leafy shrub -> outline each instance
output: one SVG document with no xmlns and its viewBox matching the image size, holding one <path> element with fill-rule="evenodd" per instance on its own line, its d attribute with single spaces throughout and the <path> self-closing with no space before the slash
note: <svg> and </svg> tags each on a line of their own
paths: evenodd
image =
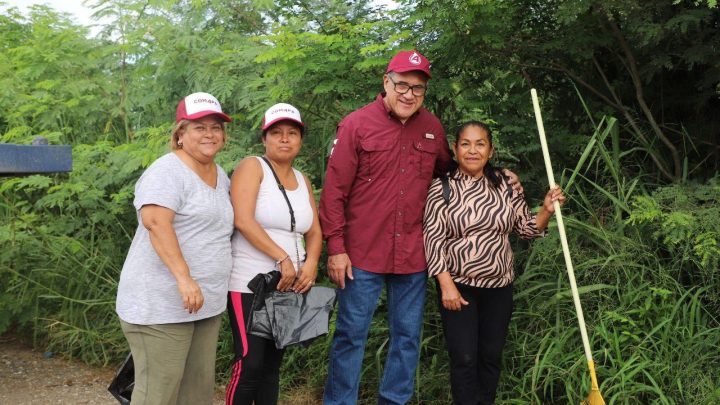
<svg viewBox="0 0 720 405">
<path fill-rule="evenodd" d="M 9 220 L 0 225 L 0 244 L 11 247 L 0 254 L 0 276 L 5 281 L 0 292 L 0 306 L 4 309 L 0 324 L 0 334 L 13 324 L 22 329 L 29 327 L 36 338 L 48 339 L 51 349 L 75 355 L 90 363 L 105 364 L 115 360 L 125 344 L 113 310 L 119 273 L 137 223 L 132 203 L 134 183 L 143 169 L 166 149 L 168 128 L 154 128 L 143 131 L 141 140 L 134 143 L 115 145 L 108 142 L 99 142 L 92 145 L 78 145 L 73 148 L 74 166 L 70 175 L 34 176 L 5 179 L 0 184 L 0 197 L 4 202 L 3 216 Z"/>
<path fill-rule="evenodd" d="M 650 235 L 657 244 L 657 252 L 671 268 L 675 269 L 673 276 L 685 285 L 692 286 L 702 286 L 707 288 L 703 298 L 709 303 L 708 309 L 716 313 L 720 310 L 720 273 L 718 269 L 720 261 L 720 180 L 717 176 L 705 184 L 680 184 L 662 187 L 647 195 L 638 196 L 634 199 L 629 217 L 625 222 L 636 226 L 646 235 Z"/>
</svg>

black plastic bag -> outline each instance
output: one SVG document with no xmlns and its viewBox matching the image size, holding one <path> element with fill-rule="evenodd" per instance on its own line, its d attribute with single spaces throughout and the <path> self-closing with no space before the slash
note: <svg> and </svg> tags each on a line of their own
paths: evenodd
<svg viewBox="0 0 720 405">
<path fill-rule="evenodd" d="M 131 352 L 126 358 L 116 373 L 114 378 L 108 387 L 108 391 L 118 400 L 121 405 L 129 405 L 131 398 L 135 382 L 134 364 Z"/>
<path fill-rule="evenodd" d="M 329 322 L 336 299 L 336 289 L 319 286 L 313 286 L 306 294 L 299 294 L 290 291 L 285 293 L 274 291 L 267 295 L 265 299 L 265 308 L 271 323 L 272 336 L 278 349 L 298 344 L 307 345 L 315 339 L 329 332 Z"/>
<path fill-rule="evenodd" d="M 251 315 L 247 321 L 246 329 L 250 334 L 274 341 L 276 348 L 280 349 L 297 344 L 308 344 L 317 337 L 329 333 L 329 321 L 336 299 L 336 289 L 326 287 L 314 286 L 306 294 L 299 294 L 292 292 L 277 292 L 276 287 L 281 275 L 277 270 L 268 273 L 256 275 L 248 284 L 249 289 L 254 292 Z"/>
</svg>

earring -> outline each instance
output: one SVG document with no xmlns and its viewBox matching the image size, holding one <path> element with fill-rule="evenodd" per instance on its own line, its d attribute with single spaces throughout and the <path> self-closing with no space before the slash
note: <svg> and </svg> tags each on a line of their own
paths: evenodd
<svg viewBox="0 0 720 405">
<path fill-rule="evenodd" d="M 177 144 L 179 148 L 182 148 L 183 144 L 181 141 L 178 141 Z"/>
</svg>

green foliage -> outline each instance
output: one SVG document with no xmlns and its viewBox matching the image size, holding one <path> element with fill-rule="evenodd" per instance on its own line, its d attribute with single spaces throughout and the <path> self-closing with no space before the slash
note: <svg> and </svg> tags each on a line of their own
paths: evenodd
<svg viewBox="0 0 720 405">
<path fill-rule="evenodd" d="M 715 118 L 706 118 L 718 109 L 717 95 L 720 78 L 717 45 L 720 41 L 717 25 L 720 9 L 695 2 L 651 2 L 628 0 L 606 2 L 590 1 L 429 1 L 404 1 L 408 8 L 408 25 L 414 29 L 414 41 L 430 55 L 441 86 L 434 107 L 453 124 L 467 115 L 493 118 L 512 131 L 509 145 L 514 154 L 521 153 L 521 159 L 541 166 L 534 140 L 528 89 L 535 86 L 540 92 L 550 135 L 550 148 L 574 154 L 584 141 L 572 135 L 592 131 L 583 118 L 584 106 L 576 102 L 575 85 L 579 88 L 591 110 L 599 114 L 614 115 L 623 122 L 620 131 L 622 143 L 635 154 L 645 170 L 650 170 L 669 180 L 683 180 L 683 158 L 687 157 L 689 170 L 697 170 L 706 158 L 712 167 L 706 175 L 718 169 L 717 151 L 698 148 L 700 144 L 714 145 L 719 125 Z M 691 133 L 692 143 L 688 145 L 685 131 Z"/>
<path fill-rule="evenodd" d="M 0 244 L 11 248 L 3 249 L 0 258 L 0 275 L 5 281 L 0 296 L 0 306 L 4 309 L 0 324 L 0 334 L 13 324 L 19 327 L 29 327 L 38 338 L 49 338 L 51 348 L 75 355 L 88 362 L 106 364 L 115 359 L 124 345 L 114 313 L 114 296 L 122 262 L 137 223 L 132 205 L 132 188 L 141 171 L 166 149 L 169 128 L 142 131 L 146 137 L 142 142 L 114 145 L 108 142 L 99 142 L 93 145 L 77 145 L 73 148 L 74 166 L 71 175 L 35 176 L 6 179 L 0 185 L 0 199 L 3 203 L 3 222 L 0 226 Z"/>
<path fill-rule="evenodd" d="M 676 185 L 659 188 L 650 194 L 636 197 L 633 203 L 633 209 L 626 222 L 637 225 L 647 225 L 655 239 L 663 244 L 664 248 L 677 259 L 690 262 L 700 269 L 708 271 L 717 268 L 720 261 L 720 251 L 718 243 L 720 239 L 720 186 L 716 177 L 706 184 L 692 186 L 684 185 Z"/>
<path fill-rule="evenodd" d="M 12 12 L 3 17 L 0 33 L 0 57 L 3 61 L 0 71 L 0 85 L 4 90 L 0 96 L 0 108 L 4 112 L 0 122 L 0 131 L 4 133 L 14 128 L 31 128 L 38 134 L 60 134 L 54 138 L 63 143 L 81 142 L 95 138 L 110 118 L 106 112 L 112 108 L 110 104 L 112 88 L 107 86 L 103 63 L 102 51 L 95 42 L 87 38 L 87 28 L 73 25 L 67 16 L 61 15 L 46 6 L 33 6 L 28 19 Z M 13 140 L 14 136 L 5 135 L 6 140 Z"/>
<path fill-rule="evenodd" d="M 36 135 L 73 146 L 73 171 L 68 175 L 40 175 L 0 180 L 0 334 L 10 329 L 33 335 L 37 343 L 99 365 L 117 362 L 127 350 L 114 313 L 117 279 L 138 219 L 132 205 L 134 183 L 144 168 L 165 152 L 176 102 L 193 90 L 216 94 L 235 121 L 228 126 L 229 143 L 216 160 L 229 173 L 243 156 L 262 153 L 257 134 L 262 114 L 273 102 L 291 102 L 301 109 L 308 131 L 297 164 L 320 190 L 327 156 L 339 119 L 377 96 L 387 59 L 398 49 L 420 49 L 434 64 L 425 105 L 442 119 L 449 133 L 464 119 L 484 119 L 493 126 L 502 163 L 520 173 L 529 196 L 541 196 L 546 185 L 528 92 L 530 86 L 539 88 L 556 172 L 571 201 L 566 205 L 569 238 L 603 394 L 609 403 L 720 403 L 718 353 L 720 296 L 717 156 L 719 71 L 720 12 L 715 1 L 641 2 L 637 0 L 589 1 L 405 1 L 394 11 L 367 1 L 275 0 L 95 0 L 96 15 L 110 20 L 93 39 L 85 28 L 45 6 L 34 6 L 27 16 L 10 7 L 0 13 L 0 142 L 26 144 Z M 578 402 L 588 391 L 589 383 L 557 237 L 553 234 L 531 245 L 517 244 L 516 309 L 506 349 L 498 401 L 509 404 Z M 433 286 L 429 288 L 414 404 L 448 404 L 448 364 Z M 320 401 L 325 374 L 330 337 L 303 348 L 288 349 L 282 371 L 282 393 L 292 403 Z M 369 333 L 359 403 L 374 403 L 388 341 L 384 296 Z M 231 336 L 225 323 L 218 349 L 218 381 L 226 381 L 232 359 Z"/>
<path fill-rule="evenodd" d="M 674 185 L 660 188 L 647 195 L 638 196 L 634 199 L 631 213 L 625 222 L 638 226 L 657 243 L 659 256 L 664 258 L 676 271 L 673 276 L 684 284 L 705 286 L 707 291 L 704 297 L 711 311 L 720 310 L 720 276 L 718 269 L 720 262 L 720 187 L 716 177 L 705 184 L 691 185 Z"/>
</svg>

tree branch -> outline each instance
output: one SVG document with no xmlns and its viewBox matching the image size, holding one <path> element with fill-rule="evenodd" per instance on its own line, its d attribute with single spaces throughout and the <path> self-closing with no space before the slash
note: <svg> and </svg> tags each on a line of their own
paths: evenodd
<svg viewBox="0 0 720 405">
<path fill-rule="evenodd" d="M 624 106 L 618 95 L 616 93 L 610 83 L 596 58 L 593 56 L 593 62 L 605 85 L 615 101 L 620 105 L 623 105 L 621 111 L 636 135 L 647 149 L 647 151 L 653 161 L 663 175 L 670 181 L 674 180 L 672 173 L 670 171 L 655 150 L 650 147 L 651 145 L 645 136 L 641 128 L 637 125 L 637 121 L 634 117 L 630 115 L 630 109 Z"/>
<path fill-rule="evenodd" d="M 639 105 L 655 134 L 668 149 L 672 157 L 674 167 L 673 180 L 679 180 L 681 176 L 682 165 L 679 152 L 677 148 L 665 134 L 659 126 L 645 99 L 642 83 L 637 67 L 637 63 L 630 47 L 623 36 L 616 22 L 608 14 L 604 9 L 605 19 L 613 35 L 618 42 L 625 56 L 626 66 L 634 86 L 636 94 L 636 99 Z"/>
<path fill-rule="evenodd" d="M 649 140 L 644 135 L 642 129 L 638 126 L 637 119 L 630 114 L 632 110 L 628 107 L 624 105 L 612 88 L 607 78 L 597 62 L 595 58 L 592 58 L 599 73 L 612 98 L 609 98 L 599 90 L 576 74 L 569 69 L 557 63 L 553 63 L 549 66 L 520 65 L 524 73 L 526 67 L 545 69 L 557 71 L 564 73 L 581 86 L 597 96 L 608 105 L 618 110 L 629 124 L 637 137 L 646 149 L 651 158 L 663 176 L 671 181 L 675 180 L 674 176 L 657 154 L 651 147 Z"/>
</svg>

